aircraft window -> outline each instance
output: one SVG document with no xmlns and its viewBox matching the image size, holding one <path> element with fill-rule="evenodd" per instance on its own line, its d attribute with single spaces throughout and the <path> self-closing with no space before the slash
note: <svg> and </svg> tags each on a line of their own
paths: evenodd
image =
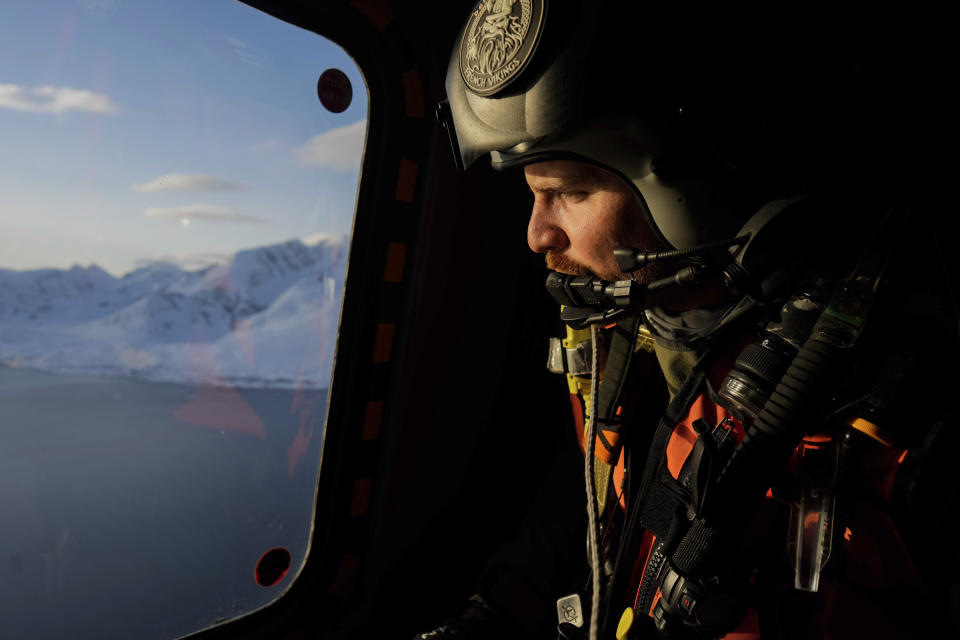
<svg viewBox="0 0 960 640">
<path fill-rule="evenodd" d="M 0 20 L 0 495 L 0 619 L 4 638 L 175 638 L 263 607 L 288 589 L 308 554 L 321 443 L 366 124 L 366 89 L 356 64 L 335 44 L 237 2 L 86 0 L 14 2 Z M 326 96 L 335 109 L 324 108 L 318 96 L 320 75 L 329 70 Z"/>
</svg>

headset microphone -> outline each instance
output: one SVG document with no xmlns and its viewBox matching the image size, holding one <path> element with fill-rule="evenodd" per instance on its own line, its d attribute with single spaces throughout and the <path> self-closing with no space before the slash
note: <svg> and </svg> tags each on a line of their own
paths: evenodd
<svg viewBox="0 0 960 640">
<path fill-rule="evenodd" d="M 628 315 L 635 315 L 642 312 L 647 291 L 653 291 L 670 286 L 693 286 L 703 284 L 712 276 L 719 272 L 728 288 L 735 291 L 745 275 L 742 269 L 733 269 L 736 263 L 719 264 L 711 260 L 695 260 L 672 275 L 643 285 L 631 279 L 612 282 L 598 278 L 550 272 L 546 280 L 546 287 L 551 296 L 562 306 L 561 319 L 575 328 L 583 328 L 593 324 L 614 322 Z M 614 254 L 620 270 L 626 273 L 635 271 L 652 262 L 665 259 L 697 256 L 714 249 L 744 245 L 751 235 L 746 234 L 735 238 L 704 244 L 689 249 L 652 252 L 645 252 L 627 247 L 616 248 Z"/>
<path fill-rule="evenodd" d="M 651 252 L 644 252 L 628 247 L 619 247 L 614 250 L 614 256 L 621 271 L 627 273 L 635 271 L 652 262 L 666 259 L 684 257 L 718 248 L 727 248 L 733 246 L 743 246 L 749 239 L 751 234 L 745 234 L 737 237 L 703 244 L 687 249 L 671 250 Z"/>
</svg>

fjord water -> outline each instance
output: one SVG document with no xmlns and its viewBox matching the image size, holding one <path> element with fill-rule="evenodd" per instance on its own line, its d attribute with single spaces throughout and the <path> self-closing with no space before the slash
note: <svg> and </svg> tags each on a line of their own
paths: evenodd
<svg viewBox="0 0 960 640">
<path fill-rule="evenodd" d="M 174 638 L 255 609 L 277 598 L 289 585 L 306 553 L 312 521 L 315 484 L 326 403 L 326 390 L 247 389 L 149 381 L 122 377 L 61 375 L 0 366 L 0 602 L 1 638 Z M 293 558 L 291 572 L 275 586 L 263 588 L 253 579 L 257 559 L 274 547 L 288 548 Z"/>
</svg>

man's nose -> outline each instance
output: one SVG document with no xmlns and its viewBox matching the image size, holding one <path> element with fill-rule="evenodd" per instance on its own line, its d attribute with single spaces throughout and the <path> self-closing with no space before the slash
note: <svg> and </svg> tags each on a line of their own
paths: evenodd
<svg viewBox="0 0 960 640">
<path fill-rule="evenodd" d="M 537 253 L 545 253 L 549 251 L 559 251 L 565 249 L 569 244 L 569 238 L 556 218 L 550 206 L 539 198 L 535 198 L 527 231 L 527 238 L 530 249 Z"/>
</svg>

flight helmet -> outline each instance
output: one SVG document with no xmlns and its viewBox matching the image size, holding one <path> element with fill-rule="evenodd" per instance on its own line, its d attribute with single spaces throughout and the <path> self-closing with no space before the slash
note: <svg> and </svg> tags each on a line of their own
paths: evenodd
<svg viewBox="0 0 960 640">
<path fill-rule="evenodd" d="M 778 91 L 770 86 L 763 58 L 751 57 L 749 64 L 716 53 L 723 51 L 721 37 L 737 37 L 729 32 L 694 39 L 679 19 L 645 17 L 637 7 L 642 3 L 611 0 L 484 0 L 476 4 L 455 42 L 446 77 L 447 102 L 441 105 L 458 161 L 465 168 L 488 154 L 495 169 L 507 169 L 541 161 L 563 159 L 582 161 L 613 172 L 634 188 L 648 222 L 663 243 L 678 250 L 732 238 L 761 203 L 786 185 L 768 179 L 777 159 L 764 152 L 766 118 L 760 107 L 778 101 Z"/>
</svg>

